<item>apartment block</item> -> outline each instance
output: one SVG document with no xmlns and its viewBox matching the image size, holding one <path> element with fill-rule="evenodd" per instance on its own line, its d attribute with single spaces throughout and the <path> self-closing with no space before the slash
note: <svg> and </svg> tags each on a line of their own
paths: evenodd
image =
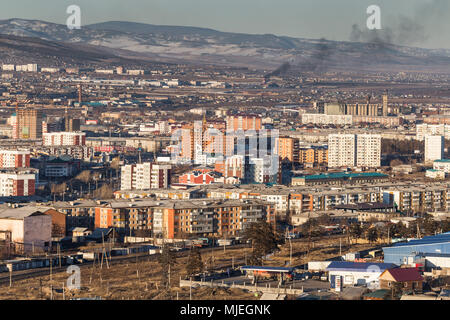
<svg viewBox="0 0 450 320">
<path fill-rule="evenodd" d="M 297 162 L 299 161 L 299 140 L 298 138 L 288 137 L 280 137 L 278 140 L 278 154 L 280 158 L 282 161 Z"/>
<path fill-rule="evenodd" d="M 444 158 L 444 142 L 445 144 L 444 136 L 436 135 L 426 135 L 425 138 L 425 157 L 424 159 L 427 164 L 431 163 L 436 160 L 440 160 Z"/>
<path fill-rule="evenodd" d="M 171 165 L 151 163 L 144 163 L 140 164 L 134 164 L 122 166 L 121 171 L 121 190 L 142 190 L 162 188 L 168 188 L 170 183 L 171 169 Z"/>
<path fill-rule="evenodd" d="M 356 136 L 356 151 L 357 149 L 356 158 L 356 166 L 361 167 L 381 167 L 381 135 L 369 134 L 361 134 Z"/>
<path fill-rule="evenodd" d="M 245 130 L 244 131 L 250 130 L 254 130 L 256 131 L 261 130 L 262 126 L 261 117 L 257 115 L 249 115 L 242 114 L 238 115 L 226 116 L 226 130 L 229 131 Z"/>
<path fill-rule="evenodd" d="M 198 200 L 169 200 L 159 201 L 147 200 L 125 201 L 112 201 L 96 206 L 95 211 L 95 227 L 111 227 L 123 228 L 127 230 L 149 230 L 154 236 L 172 239 L 187 236 L 237 236 L 252 223 L 263 219 L 275 227 L 275 216 L 271 205 L 263 201 L 254 199 L 244 200 L 216 200 L 200 199 Z"/>
<path fill-rule="evenodd" d="M 86 145 L 86 134 L 83 132 L 53 132 L 49 133 L 43 133 L 43 145 L 46 146 L 82 146 Z"/>
<path fill-rule="evenodd" d="M 26 168 L 30 167 L 30 151 L 28 150 L 0 150 L 0 168 Z"/>
<path fill-rule="evenodd" d="M 328 167 L 352 167 L 356 166 L 363 167 L 379 167 L 381 164 L 381 135 L 365 134 L 356 135 L 352 134 L 329 134 L 328 159 Z"/>
<path fill-rule="evenodd" d="M 39 171 L 35 169 L 0 169 L 0 196 L 31 196 L 35 194 L 35 187 L 36 175 Z"/>
<path fill-rule="evenodd" d="M 309 148 L 301 148 L 299 149 L 299 153 L 298 160 L 299 158 L 299 163 L 304 164 L 320 165 L 321 164 L 328 163 L 328 148 L 326 147 L 311 147 Z"/>
<path fill-rule="evenodd" d="M 328 167 L 351 167 L 355 165 L 356 149 L 356 138 L 354 134 L 331 134 L 328 138 Z"/>
</svg>

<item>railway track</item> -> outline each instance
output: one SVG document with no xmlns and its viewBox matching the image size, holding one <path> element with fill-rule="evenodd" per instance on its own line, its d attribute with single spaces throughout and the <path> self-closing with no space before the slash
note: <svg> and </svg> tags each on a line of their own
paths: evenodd
<svg viewBox="0 0 450 320">
<path fill-rule="evenodd" d="M 11 276 L 12 282 L 40 277 L 50 276 L 50 267 L 31 269 L 13 272 Z M 158 254 L 153 255 L 145 254 L 133 254 L 135 255 L 123 256 L 115 256 L 108 260 L 109 265 L 113 265 L 122 264 L 126 262 L 131 262 L 154 261 L 158 259 Z M 0 286 L 9 285 L 10 281 L 10 275 L 8 272 L 4 272 L 0 277 Z M 223 250 L 223 247 L 205 247 L 200 249 L 200 251 L 205 253 L 213 251 L 218 251 Z M 65 271 L 68 266 L 52 266 L 52 274 L 59 273 Z M 189 250 L 185 250 L 176 253 L 177 257 L 187 257 L 189 254 Z M 248 247 L 248 244 L 237 244 L 239 245 L 227 246 L 227 248 L 236 249 Z M 76 265 L 80 267 L 92 266 L 94 261 L 88 261 L 77 264 Z M 103 261 L 104 265 L 106 265 L 106 261 Z"/>
<path fill-rule="evenodd" d="M 50 275 L 50 268 L 46 267 L 46 268 L 31 269 L 13 272 L 11 276 L 12 282 L 29 279 L 48 276 Z M 155 261 L 159 255 L 137 254 L 133 255 L 125 256 L 116 256 L 107 261 L 111 265 L 115 265 L 127 262 L 133 262 L 137 261 L 140 262 L 144 260 L 151 261 Z M 10 281 L 10 275 L 8 272 L 4 272 L 0 277 L 0 286 L 9 285 Z M 313 241 L 327 239 L 338 239 L 344 237 L 343 235 L 331 235 L 329 236 L 314 237 L 310 239 Z M 218 246 L 216 247 L 206 247 L 200 248 L 200 251 L 205 253 L 223 250 L 223 246 Z M 224 264 L 214 265 L 214 270 L 226 269 L 232 267 L 233 263 L 226 263 Z M 234 245 L 227 246 L 225 247 L 231 249 L 248 248 L 252 245 L 248 244 L 236 244 Z M 59 273 L 65 271 L 68 266 L 54 266 L 52 269 L 52 273 Z M 189 250 L 185 250 L 176 253 L 177 257 L 185 257 L 189 255 Z M 245 259 L 238 259 L 234 261 L 234 267 L 240 266 L 245 264 Z M 292 239 L 291 241 L 296 243 L 303 242 L 308 242 L 309 238 L 301 238 L 299 239 Z M 80 267 L 85 267 L 93 264 L 93 262 L 91 261 L 75 264 Z"/>
</svg>

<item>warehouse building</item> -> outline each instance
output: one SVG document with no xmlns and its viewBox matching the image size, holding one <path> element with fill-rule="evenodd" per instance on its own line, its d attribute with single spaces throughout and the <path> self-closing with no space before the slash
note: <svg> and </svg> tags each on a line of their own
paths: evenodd
<svg viewBox="0 0 450 320">
<path fill-rule="evenodd" d="M 423 256 L 429 254 L 450 254 L 450 232 L 445 233 L 432 236 L 427 236 L 417 240 L 412 240 L 406 243 L 397 243 L 390 247 L 383 248 L 384 256 L 384 263 L 394 263 L 400 265 L 404 264 L 409 265 L 416 263 L 419 256 Z"/>
</svg>

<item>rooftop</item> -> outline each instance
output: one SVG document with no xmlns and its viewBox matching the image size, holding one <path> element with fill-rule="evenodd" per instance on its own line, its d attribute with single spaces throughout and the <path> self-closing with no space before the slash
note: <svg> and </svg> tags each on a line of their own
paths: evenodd
<svg viewBox="0 0 450 320">
<path fill-rule="evenodd" d="M 344 173 L 330 173 L 314 175 L 310 175 L 298 177 L 294 177 L 297 178 L 303 178 L 307 180 L 329 179 L 345 179 L 362 178 L 375 177 L 373 178 L 380 177 L 388 177 L 388 175 L 376 172 L 351 173 L 346 173 L 342 172 Z"/>
</svg>

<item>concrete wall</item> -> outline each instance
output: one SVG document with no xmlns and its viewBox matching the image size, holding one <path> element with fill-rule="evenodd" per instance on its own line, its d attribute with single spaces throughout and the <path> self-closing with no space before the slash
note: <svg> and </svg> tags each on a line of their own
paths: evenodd
<svg viewBox="0 0 450 320">
<path fill-rule="evenodd" d="M 38 216 L 29 216 L 24 219 L 24 240 L 25 246 L 24 248 L 25 252 L 31 252 L 33 247 L 33 242 L 36 251 L 45 249 L 45 242 L 48 242 L 51 246 L 52 217 L 48 215 L 40 215 Z"/>
</svg>

